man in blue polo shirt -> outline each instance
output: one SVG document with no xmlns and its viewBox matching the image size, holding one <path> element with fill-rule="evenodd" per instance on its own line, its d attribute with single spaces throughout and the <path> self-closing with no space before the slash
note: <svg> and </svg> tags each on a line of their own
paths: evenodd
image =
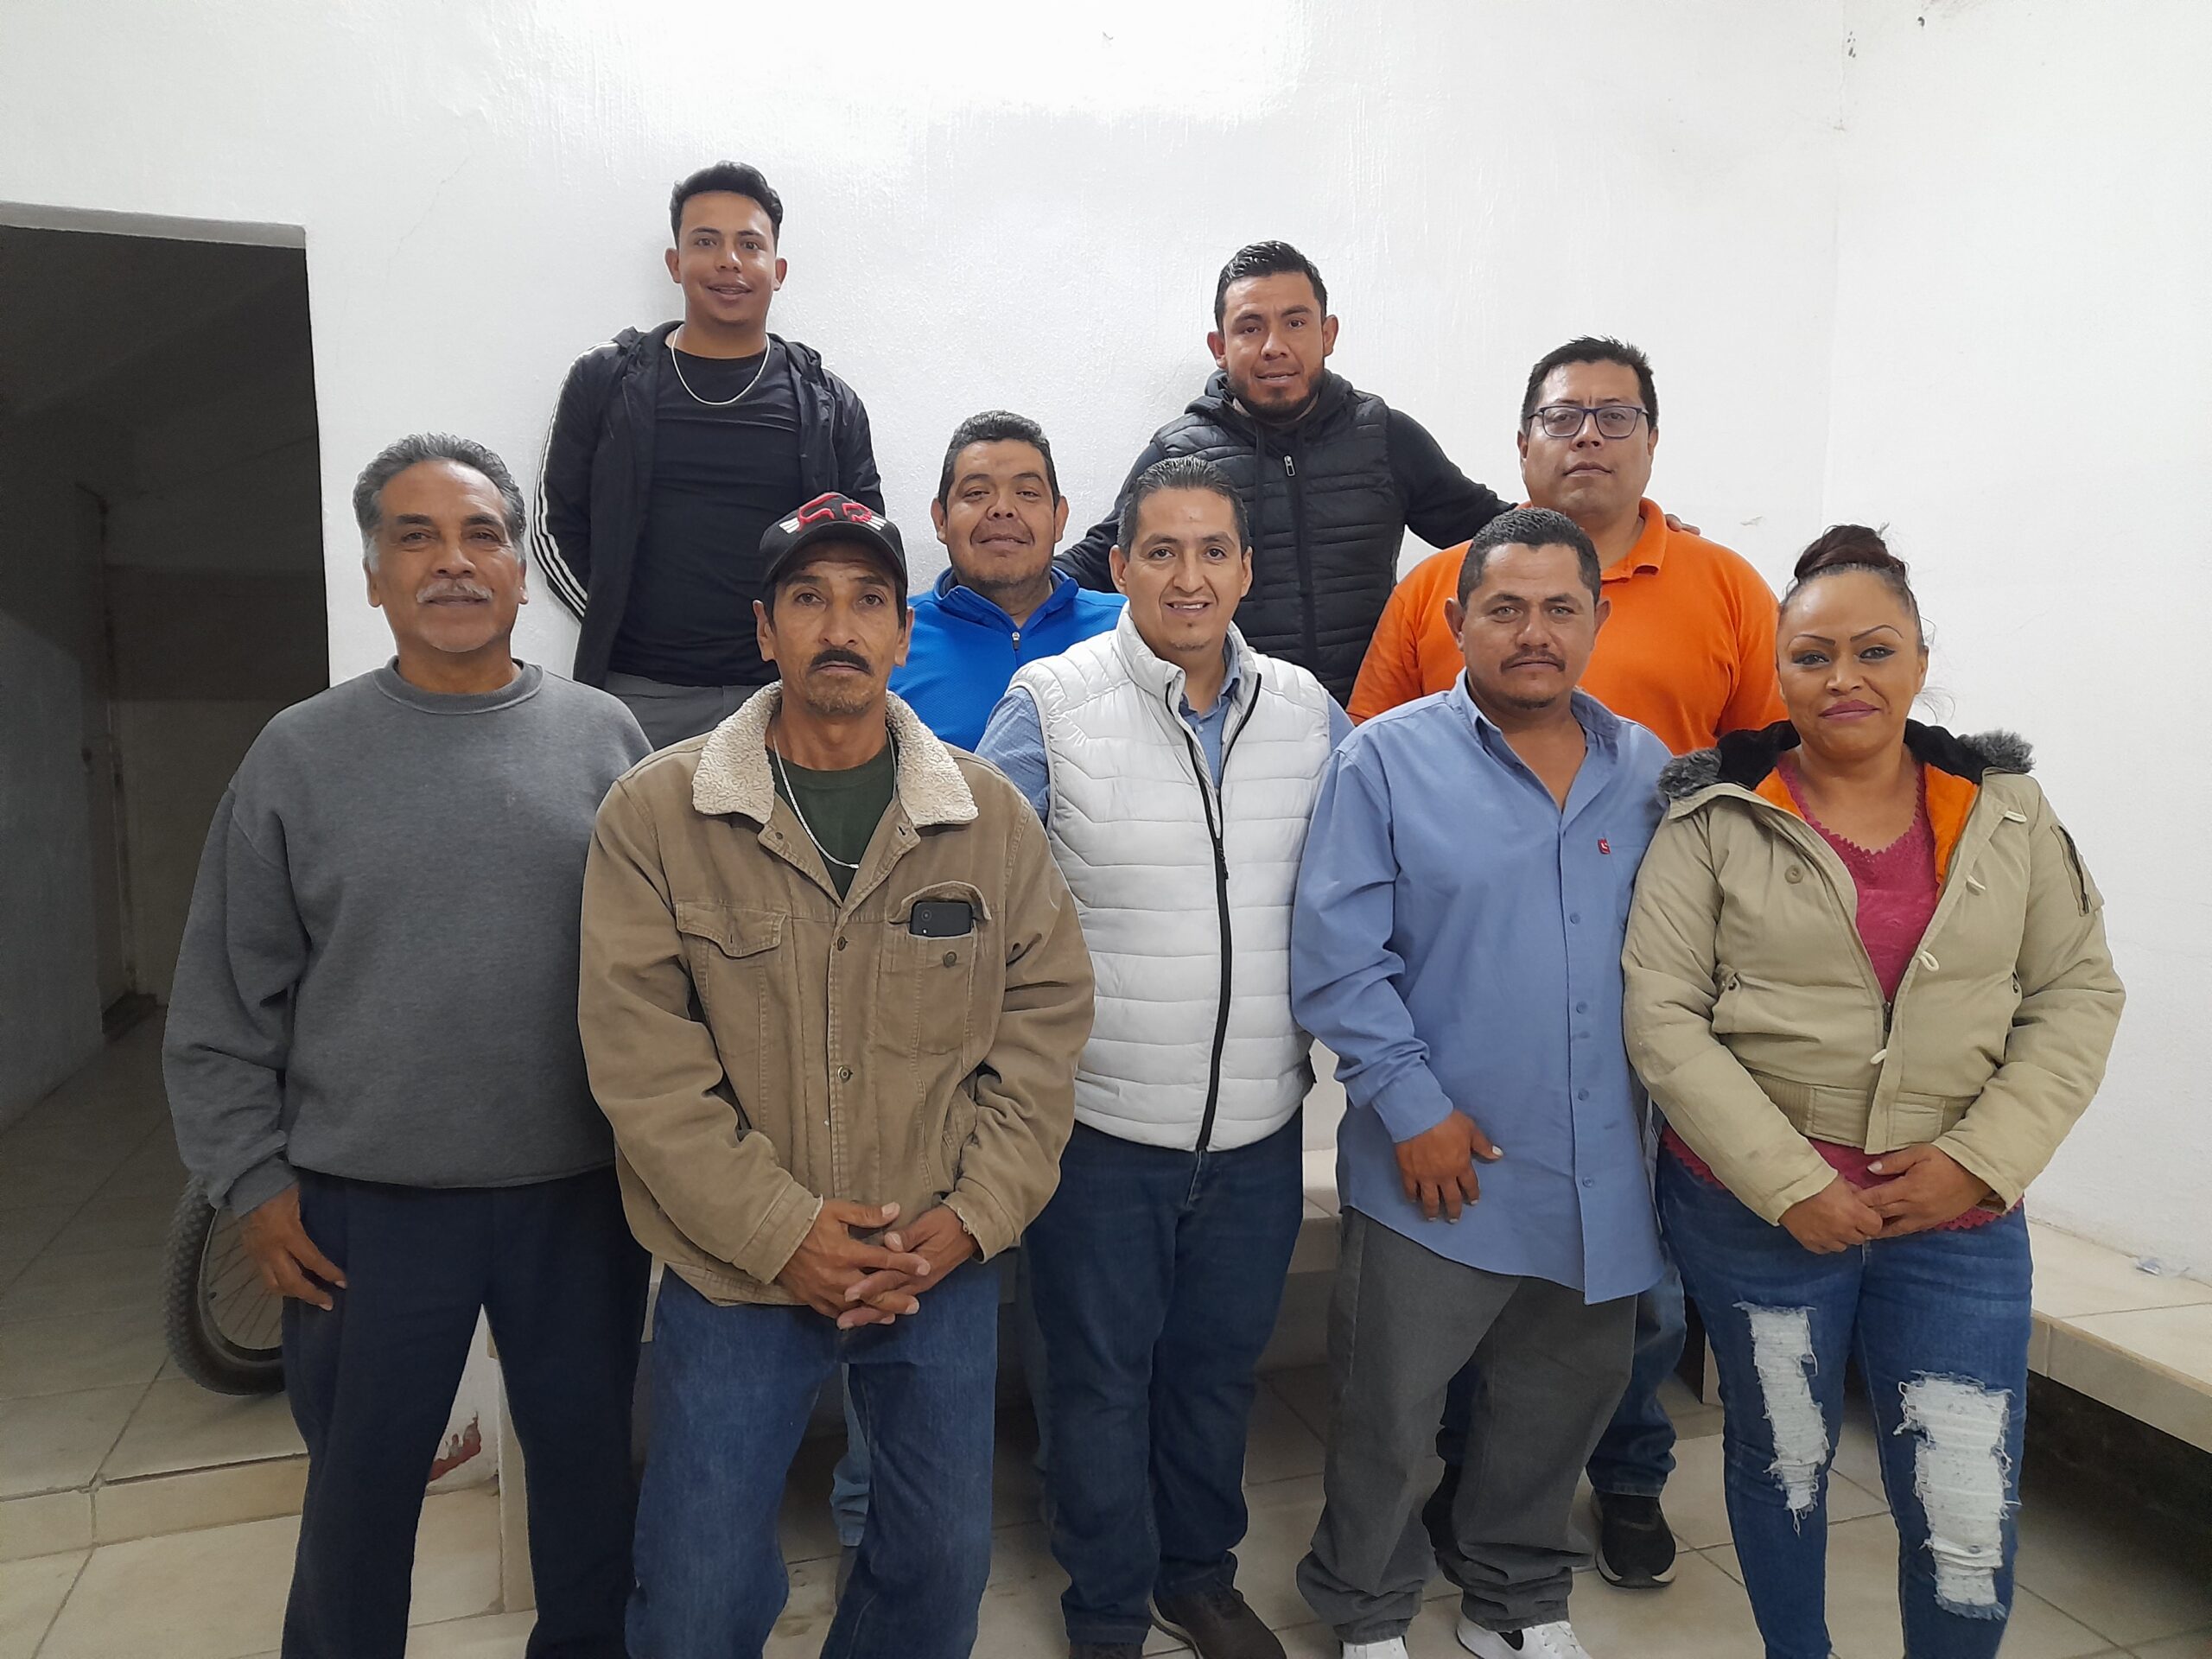
<svg viewBox="0 0 2212 1659">
<path fill-rule="evenodd" d="M 947 448 L 931 518 L 950 563 L 931 591 L 916 597 L 907 660 L 893 672 L 889 684 L 940 740 L 973 752 L 1017 669 L 1114 627 L 1125 602 L 1120 594 L 1089 591 L 1052 563 L 1053 550 L 1065 530 L 1070 505 L 1060 494 L 1049 442 L 1036 422 L 1007 410 L 989 410 L 970 416 L 958 425 Z M 840 1587 L 855 1561 L 870 1503 L 871 1461 L 864 1435 L 848 1403 L 846 1449 L 833 1478 L 832 1508 L 841 1541 Z M 1023 1365 L 1036 1389 L 1044 1357 L 1027 1319 L 1021 1325 Z"/>
<path fill-rule="evenodd" d="M 1637 868 L 1660 817 L 1656 780 L 1669 753 L 1658 738 L 1575 689 L 1608 609 L 1591 539 L 1561 513 L 1523 507 L 1497 518 L 1471 541 L 1446 617 L 1461 642 L 1465 670 L 1454 687 L 1371 719 L 1334 754 L 1313 819 L 1298 883 L 1291 942 L 1294 1010 L 1300 1024 L 1338 1054 L 1349 1105 L 1338 1134 L 1344 1236 L 1330 1324 L 1333 1414 L 1322 1516 L 1298 1578 L 1305 1597 L 1355 1659 L 1402 1659 L 1433 1554 L 1462 1592 L 1459 1643 L 1479 1659 L 1590 1659 L 1567 1618 L 1577 1545 L 1569 1517 L 1579 1475 L 1630 1377 L 1637 1295 L 1659 1279 L 1662 1263 L 1642 1142 L 1643 1100 L 1623 1043 L 1621 947 Z M 1431 1429 L 1453 1374 L 1478 1360 L 1467 1478 L 1456 1494 L 1447 1547 L 1434 1550 L 1417 1511 L 1439 1469 Z"/>
<path fill-rule="evenodd" d="M 906 662 L 893 676 L 889 688 L 906 701 L 941 740 L 973 751 L 990 715 L 1018 668 L 1113 627 L 1124 602 L 1119 594 L 1090 592 L 1052 565 L 1053 549 L 1065 529 L 1069 504 L 1060 494 L 1049 443 L 1037 423 L 1019 415 L 995 410 L 971 416 L 958 426 L 949 445 L 931 518 L 951 565 L 930 592 L 915 598 L 912 639 Z"/>
</svg>

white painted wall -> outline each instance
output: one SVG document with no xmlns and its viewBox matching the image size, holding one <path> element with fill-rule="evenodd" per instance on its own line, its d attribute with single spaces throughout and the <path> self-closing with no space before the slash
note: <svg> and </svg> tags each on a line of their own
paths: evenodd
<svg viewBox="0 0 2212 1659">
<path fill-rule="evenodd" d="M 180 9 L 146 0 L 84 0 L 67 7 L 11 7 L 0 22 L 0 200 L 304 227 L 314 309 L 328 546 L 334 570 L 354 557 L 345 499 L 360 463 L 401 431 L 451 427 L 531 466 L 569 359 L 620 326 L 673 315 L 677 296 L 661 268 L 668 187 L 683 171 L 725 154 L 756 160 L 786 197 L 790 277 L 774 326 L 819 346 L 870 404 L 892 510 L 936 565 L 925 513 L 946 435 L 966 413 L 1005 404 L 1041 418 L 1055 439 L 1077 522 L 1104 511 L 1138 445 L 1203 382 L 1214 273 L 1235 245 L 1263 234 L 1290 237 L 1319 261 L 1345 324 L 1339 366 L 1426 420 L 1473 474 L 1513 488 L 1511 429 L 1526 364 L 1573 331 L 1614 328 L 1643 342 L 1665 375 L 1669 443 L 1659 483 L 1716 531 L 1775 552 L 1815 513 L 1821 474 L 1815 436 L 1748 469 L 1688 435 L 1724 419 L 1746 342 L 1800 383 L 1826 384 L 1839 44 L 1829 10 L 1746 0 L 1606 1 L 1566 16 L 1546 4 L 1408 0 L 1388 12 L 1293 0 L 973 4 L 957 12 L 871 0 L 835 12 L 676 0 L 617 9 L 586 0 L 364 0 L 340 8 L 238 0 Z M 333 575 L 333 669 L 350 674 L 385 654 L 382 622 Z M 542 593 L 524 626 L 524 646 L 564 665 L 572 634 Z M 89 107 L 99 108 L 99 143 L 79 142 Z"/>
<path fill-rule="evenodd" d="M 2106 894 L 2112 944 L 2131 999 L 2105 1091 L 2032 1194 L 2044 1218 L 2212 1276 L 2212 1216 L 2201 1188 L 2212 1163 L 2212 1112 L 2196 1041 L 2205 1027 L 2212 963 L 2212 870 L 2200 848 L 2212 803 L 2195 734 L 2203 696 L 2211 437 L 2202 398 L 2212 381 L 2212 322 L 2205 271 L 2212 255 L 2212 153 L 2202 94 L 2212 74 L 2212 9 L 2190 0 L 2088 5 L 2050 0 L 1924 5 L 1877 0 L 1848 8 L 1853 43 L 1846 110 L 1827 517 L 1891 524 L 1894 547 L 1912 562 L 1935 638 L 1931 683 L 1947 691 L 1956 728 L 2013 727 L 2037 744 L 2039 775 Z"/>
<path fill-rule="evenodd" d="M 299 228 L 306 238 L 315 334 L 334 673 L 354 673 L 385 653 L 380 621 L 359 603 L 346 495 L 360 461 L 402 430 L 446 426 L 486 440 L 528 472 L 566 363 L 619 326 L 671 315 L 663 200 L 678 174 L 722 154 L 757 161 L 785 194 L 791 274 L 775 326 L 817 345 L 870 403 L 892 510 L 932 567 L 924 512 L 945 435 L 960 416 L 998 404 L 1036 415 L 1054 435 L 1078 524 L 1102 512 L 1139 442 L 1200 384 L 1213 272 L 1239 242 L 1284 235 L 1320 261 L 1345 327 L 1337 365 L 1427 422 L 1471 474 L 1512 491 L 1511 423 L 1526 364 L 1572 332 L 1620 332 L 1654 354 L 1666 417 L 1655 494 L 1777 575 L 1819 524 L 1844 512 L 1894 520 L 1907 552 L 1923 552 L 1959 716 L 2027 727 L 2113 897 L 2136 1005 L 2110 1096 L 2051 1179 L 2049 1209 L 2095 1233 L 2202 1258 L 2211 1254 L 2176 1172 L 2204 1166 L 2179 1050 L 2201 1009 L 2204 898 L 2178 840 L 2202 784 L 2147 757 L 2097 718 L 2119 677 L 2139 721 L 2170 712 L 2181 674 L 2153 670 L 2145 623 L 2174 615 L 2180 575 L 2203 538 L 2181 517 L 2200 477 L 2182 411 L 2138 439 L 2107 416 L 2102 341 L 2144 341 L 2132 371 L 2160 397 L 2194 390 L 2170 365 L 2204 358 L 2189 251 L 2202 263 L 2202 145 L 2191 113 L 2206 11 L 2193 0 L 2101 4 L 1891 0 L 1599 0 L 1569 10 L 1529 0 L 978 3 L 954 13 L 875 0 L 821 11 L 666 0 L 617 9 L 583 0 L 359 0 L 341 9 L 270 0 L 82 0 L 0 15 L 0 202 Z M 2098 603 L 2052 524 L 2115 494 L 2156 473 L 2142 528 L 2104 531 L 2145 592 Z M 1906 393 L 1931 381 L 2026 400 L 2037 417 L 2018 432 L 1960 431 Z M 573 634 L 543 594 L 524 621 L 524 648 L 562 665 Z"/>
</svg>

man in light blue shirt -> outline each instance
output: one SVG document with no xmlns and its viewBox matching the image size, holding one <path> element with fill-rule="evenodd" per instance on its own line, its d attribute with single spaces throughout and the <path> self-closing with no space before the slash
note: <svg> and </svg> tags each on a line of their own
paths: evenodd
<svg viewBox="0 0 2212 1659">
<path fill-rule="evenodd" d="M 1516 509 L 1472 541 L 1447 618 L 1460 638 L 1467 670 L 1453 689 L 1378 715 L 1337 751 L 1322 789 L 1300 875 L 1292 937 L 1294 1011 L 1337 1054 L 1350 1105 L 1338 1135 L 1344 1235 L 1330 1329 L 1335 1403 L 1322 1518 L 1298 1578 L 1307 1600 L 1358 1659 L 1400 1659 L 1433 1553 L 1417 1509 L 1437 1478 L 1432 1430 L 1453 1373 L 1478 1355 L 1483 1380 L 1443 1569 L 1463 1591 L 1459 1640 L 1484 1659 L 1587 1659 L 1566 1617 L 1577 1547 L 1569 1518 L 1577 1478 L 1629 1378 L 1637 1294 L 1657 1281 L 1662 1265 L 1643 1154 L 1643 1100 L 1622 1043 L 1620 952 L 1637 866 L 1661 815 L 1656 780 L 1669 753 L 1657 738 L 1574 689 L 1607 611 L 1595 548 L 1571 519 L 1542 509 Z"/>
</svg>

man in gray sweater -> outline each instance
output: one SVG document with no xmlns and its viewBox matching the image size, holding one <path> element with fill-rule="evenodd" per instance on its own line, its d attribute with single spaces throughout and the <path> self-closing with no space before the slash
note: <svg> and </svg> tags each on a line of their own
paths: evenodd
<svg viewBox="0 0 2212 1659">
<path fill-rule="evenodd" d="M 529 1470 L 531 1554 L 540 1603 L 531 1655 L 619 1659 L 631 1577 L 630 1408 L 648 1264 L 624 1224 L 608 1128 L 589 1091 L 576 1025 L 580 894 L 595 811 L 612 782 L 648 751 L 637 723 L 616 699 L 513 660 L 509 642 L 525 591 L 521 495 L 499 458 L 467 440 L 416 435 L 391 445 L 368 465 L 354 490 L 371 604 L 384 609 L 397 647 L 391 663 L 285 710 L 258 737 L 215 813 L 183 938 L 167 1030 L 164 1071 L 181 1155 L 211 1199 L 243 1217 L 243 1237 L 270 1290 L 283 1294 L 286 1383 L 311 1462 L 283 1646 L 286 1659 L 400 1659 L 405 1646 L 413 1543 L 423 1493 L 478 1320 L 488 1312 Z"/>
</svg>

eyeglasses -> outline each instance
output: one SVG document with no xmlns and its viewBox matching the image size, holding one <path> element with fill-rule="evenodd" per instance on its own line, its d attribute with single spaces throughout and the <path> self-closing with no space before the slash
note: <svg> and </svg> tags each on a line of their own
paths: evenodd
<svg viewBox="0 0 2212 1659">
<path fill-rule="evenodd" d="M 1647 412 L 1641 406 L 1614 403 L 1594 406 L 1561 404 L 1543 406 L 1535 410 L 1531 419 L 1545 435 L 1555 439 L 1573 439 L 1582 432 L 1586 420 L 1594 419 L 1599 434 L 1609 441 L 1630 437 Z"/>
</svg>

